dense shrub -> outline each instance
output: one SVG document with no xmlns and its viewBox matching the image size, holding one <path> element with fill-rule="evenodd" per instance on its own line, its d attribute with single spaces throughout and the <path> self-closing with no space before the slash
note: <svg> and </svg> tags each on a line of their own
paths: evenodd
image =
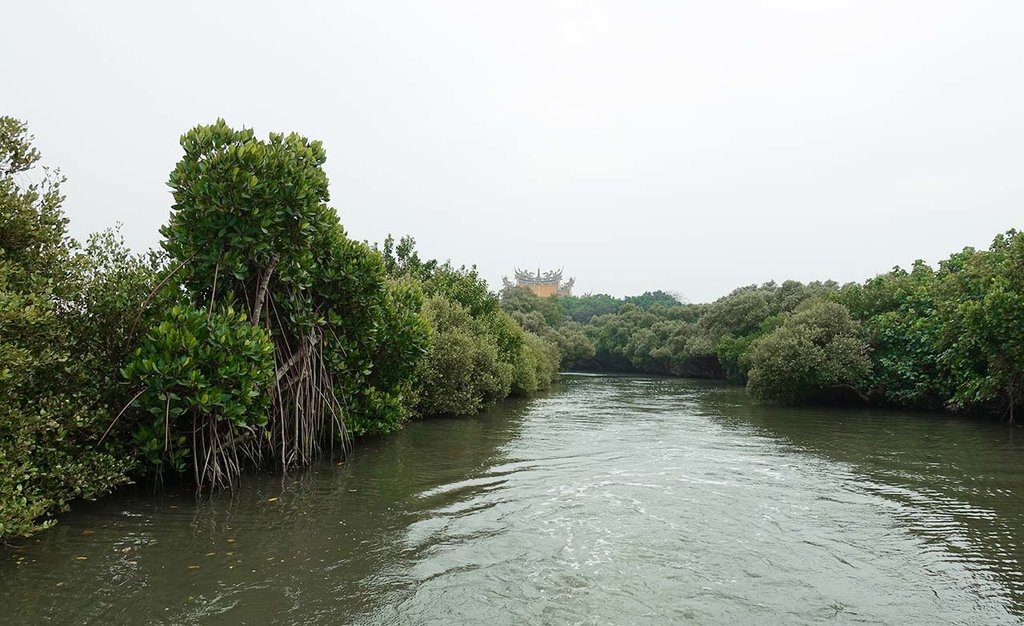
<svg viewBox="0 0 1024 626">
<path fill-rule="evenodd" d="M 506 287 L 501 293 L 501 308 L 506 311 L 526 330 L 536 335 L 550 345 L 556 347 L 560 357 L 559 366 L 564 369 L 571 369 L 592 360 L 596 353 L 596 347 L 593 341 L 586 333 L 582 324 L 571 319 L 563 310 L 567 299 L 558 297 L 541 298 L 525 287 Z"/>
<path fill-rule="evenodd" d="M 812 301 L 801 307 L 778 328 L 757 340 L 754 345 L 747 387 L 751 394 L 760 399 L 788 402 L 799 402 L 830 397 L 839 392 L 860 393 L 859 388 L 867 380 L 871 366 L 868 356 L 869 348 L 861 333 L 860 325 L 851 318 L 846 308 L 836 302 Z"/>
<path fill-rule="evenodd" d="M 499 360 L 499 350 L 495 336 L 488 334 L 461 304 L 442 295 L 435 295 L 426 301 L 423 312 L 432 330 L 432 343 L 418 377 L 418 411 L 423 415 L 444 414 L 462 415 L 476 413 L 489 402 L 507 396 L 511 392 L 514 369 L 513 364 Z"/>
<path fill-rule="evenodd" d="M 524 343 L 514 365 L 512 384 L 512 392 L 517 395 L 526 395 L 541 389 L 547 388 L 557 375 L 560 361 L 560 353 L 556 345 L 530 332 L 526 332 L 524 336 Z"/>
<path fill-rule="evenodd" d="M 587 324 L 596 316 L 606 315 L 618 311 L 625 302 L 621 299 L 605 294 L 587 294 L 580 296 L 569 296 L 556 298 L 566 316 L 572 320 L 580 323 Z"/>
<path fill-rule="evenodd" d="M 161 243 L 169 258 L 165 290 L 182 302 L 167 313 L 125 372 L 147 390 L 136 401 L 137 436 L 149 461 L 180 469 L 184 449 L 201 484 L 228 485 L 240 474 L 239 457 L 283 467 L 306 464 L 326 449 L 347 445 L 350 426 L 358 434 L 393 430 L 410 414 L 404 397 L 427 342 L 427 328 L 418 314 L 419 291 L 388 280 L 382 256 L 365 245 L 349 240 L 328 200 L 328 181 L 322 167 L 327 157 L 321 143 L 296 135 L 271 134 L 264 142 L 247 129 L 235 130 L 219 119 L 214 125 L 193 128 L 180 139 L 184 154 L 169 178 L 175 202 Z M 173 436 L 165 436 L 158 450 L 153 449 L 155 418 L 164 415 L 165 429 L 173 408 L 180 411 L 188 441 L 176 447 Z M 174 366 L 168 375 L 152 369 L 161 358 Z M 204 349 L 208 341 L 219 342 L 220 349 Z M 207 395 L 223 402 L 209 405 Z"/>
<path fill-rule="evenodd" d="M 560 308 L 535 301 L 525 308 L 530 308 L 532 325 L 517 313 L 510 314 L 504 303 L 488 287 L 475 268 L 455 267 L 448 263 L 421 259 L 415 249 L 415 241 L 407 235 L 397 242 L 389 235 L 380 248 L 388 272 L 397 280 L 415 281 L 428 297 L 422 311 L 431 329 L 432 341 L 418 374 L 412 394 L 419 415 L 445 414 L 462 415 L 475 413 L 491 402 L 512 395 L 524 395 L 548 387 L 556 377 L 561 356 L 558 333 L 554 332 L 534 305 L 560 318 Z"/>
<path fill-rule="evenodd" d="M 0 537 L 26 535 L 52 523 L 52 514 L 65 509 L 74 498 L 92 498 L 127 480 L 131 462 L 109 443 L 97 445 L 112 416 L 108 402 L 116 401 L 125 390 L 114 382 L 124 349 L 123 312 L 137 306 L 151 276 L 142 260 L 127 253 L 116 236 L 110 233 L 94 238 L 85 250 L 67 236 L 60 174 L 38 170 L 39 153 L 31 147 L 31 139 L 24 124 L 7 117 L 0 118 L 0 356 Z"/>
<path fill-rule="evenodd" d="M 850 310 L 852 316 L 861 321 L 872 349 L 872 388 L 890 404 L 940 410 L 951 394 L 949 377 L 939 360 L 940 319 L 936 314 L 937 283 L 934 271 L 922 262 L 917 262 L 909 272 L 899 268 L 868 280 L 863 285 L 855 284 L 844 286 L 835 298 Z"/>
<path fill-rule="evenodd" d="M 210 311 L 182 305 L 173 307 L 162 322 L 150 331 L 125 371 L 125 376 L 142 384 L 142 391 L 137 401 L 150 414 L 140 418 L 134 436 L 137 450 L 159 477 L 167 469 L 184 472 L 192 456 L 193 448 L 211 451 L 202 463 L 192 464 L 198 484 L 226 479 L 230 472 L 218 467 L 220 463 L 238 463 L 236 453 L 222 454 L 215 446 L 229 446 L 240 437 L 255 435 L 268 421 L 266 410 L 270 400 L 270 389 L 274 381 L 273 346 L 265 329 L 248 323 L 244 314 L 231 309 Z M 228 433 L 226 439 L 220 436 L 221 431 Z"/>
</svg>

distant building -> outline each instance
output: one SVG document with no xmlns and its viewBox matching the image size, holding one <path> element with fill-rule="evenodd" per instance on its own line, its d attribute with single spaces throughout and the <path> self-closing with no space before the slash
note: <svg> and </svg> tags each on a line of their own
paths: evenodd
<svg viewBox="0 0 1024 626">
<path fill-rule="evenodd" d="M 514 285 L 507 277 L 503 277 L 503 282 L 505 287 L 519 286 L 528 288 L 535 294 L 541 297 L 560 296 L 570 296 L 574 282 L 574 277 L 562 283 L 562 269 L 541 273 L 540 268 L 535 274 L 515 268 L 515 275 L 516 281 Z"/>
</svg>

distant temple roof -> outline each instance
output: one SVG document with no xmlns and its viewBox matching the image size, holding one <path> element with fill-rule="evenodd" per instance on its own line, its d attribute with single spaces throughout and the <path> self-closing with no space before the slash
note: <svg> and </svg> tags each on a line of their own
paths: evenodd
<svg viewBox="0 0 1024 626">
<path fill-rule="evenodd" d="M 539 267 L 536 274 L 515 268 L 515 277 L 520 284 L 560 284 L 562 277 L 562 269 L 541 273 Z"/>
<path fill-rule="evenodd" d="M 540 269 L 535 273 L 515 268 L 516 283 L 514 284 L 503 276 L 503 283 L 506 288 L 510 288 L 514 286 L 526 287 L 539 296 L 570 296 L 576 279 L 570 278 L 563 283 L 562 279 L 563 275 L 562 269 L 554 270 L 542 273 Z"/>
</svg>

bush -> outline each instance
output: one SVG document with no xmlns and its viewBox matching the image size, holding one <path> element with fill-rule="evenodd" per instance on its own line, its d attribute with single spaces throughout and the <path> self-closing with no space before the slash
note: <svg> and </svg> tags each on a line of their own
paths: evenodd
<svg viewBox="0 0 1024 626">
<path fill-rule="evenodd" d="M 939 325 L 937 348 L 938 360 L 948 374 L 952 395 L 948 401 L 950 408 L 973 410 L 981 409 L 1001 413 L 1014 423 L 1016 407 L 1024 405 L 1024 235 L 1013 230 L 996 237 L 987 251 L 964 250 L 942 263 L 936 278 L 939 297 L 936 309 Z"/>
<path fill-rule="evenodd" d="M 166 357 L 178 367 L 166 381 L 141 365 L 127 372 L 149 389 L 137 401 L 143 433 L 155 416 L 168 415 L 168 399 L 180 394 L 180 409 L 206 426 L 191 437 L 186 450 L 199 481 L 223 485 L 238 477 L 240 456 L 283 468 L 305 465 L 337 443 L 344 450 L 351 434 L 393 431 L 409 414 L 406 396 L 427 340 L 427 329 L 418 312 L 420 297 L 416 289 L 389 280 L 382 256 L 367 245 L 349 240 L 329 200 L 323 145 L 296 134 L 273 134 L 261 141 L 248 129 L 234 130 L 220 119 L 212 125 L 193 128 L 180 139 L 184 154 L 172 172 L 169 183 L 175 200 L 169 222 L 161 230 L 170 263 L 165 278 L 170 299 L 182 299 L 181 306 L 169 311 L 139 358 L 152 360 Z M 164 437 L 160 454 L 165 467 L 182 468 L 172 437 Z M 211 397 L 223 397 L 224 405 L 207 406 L 201 398 L 208 384 Z M 198 353 L 192 354 L 175 344 L 194 336 Z M 152 437 L 143 436 L 144 455 L 152 461 Z M 207 337 L 220 343 L 220 349 L 203 350 Z M 216 456 L 218 460 L 210 474 L 204 470 Z M 221 379 L 222 370 L 238 380 Z"/>
<path fill-rule="evenodd" d="M 442 264 L 435 260 L 423 261 L 416 252 L 414 240 L 406 235 L 397 244 L 390 235 L 380 248 L 388 273 L 396 280 L 419 284 L 427 298 L 422 312 L 431 328 L 432 339 L 411 391 L 417 413 L 421 415 L 443 414 L 464 415 L 476 413 L 488 404 L 512 394 L 527 394 L 550 385 L 557 374 L 560 355 L 557 345 L 561 337 L 548 324 L 543 314 L 532 309 L 539 306 L 554 321 L 562 318 L 558 303 L 551 299 L 543 301 L 527 290 L 519 290 L 513 295 L 517 304 L 511 306 L 506 293 L 500 301 L 489 289 L 474 267 L 454 267 L 448 262 Z M 529 321 L 516 308 L 530 310 Z M 537 326 L 537 334 L 527 332 L 533 325 Z"/>
<path fill-rule="evenodd" d="M 39 156 L 23 123 L 4 117 L 0 119 L 0 329 L 0 474 L 0 536 L 24 536 L 53 523 L 52 514 L 66 509 L 74 498 L 93 498 L 128 480 L 130 462 L 112 453 L 109 443 L 102 447 L 97 444 L 112 415 L 105 401 L 117 395 L 117 386 L 108 383 L 115 378 L 122 343 L 105 339 L 113 327 L 111 309 L 135 302 L 132 288 L 139 277 L 127 257 L 92 258 L 67 236 L 60 175 L 44 173 L 41 183 L 21 184 L 32 179 Z M 123 281 L 114 278 L 123 273 L 134 277 Z M 102 283 L 103 291 L 91 288 Z"/>
<path fill-rule="evenodd" d="M 868 356 L 868 345 L 861 336 L 860 325 L 851 318 L 847 309 L 838 303 L 825 301 L 813 301 L 801 307 L 777 329 L 762 337 L 754 344 L 747 388 L 756 398 L 785 402 L 799 402 L 820 398 L 843 389 L 860 393 L 857 388 L 867 379 L 871 366 Z"/>
<path fill-rule="evenodd" d="M 423 310 L 432 330 L 432 341 L 418 378 L 418 412 L 424 415 L 442 414 L 465 415 L 478 412 L 491 401 L 506 397 L 512 389 L 513 367 L 499 359 L 499 348 L 495 337 L 486 333 L 463 306 L 443 296 L 437 295 L 427 300 Z"/>
<path fill-rule="evenodd" d="M 560 353 L 555 345 L 530 332 L 525 332 L 523 347 L 514 365 L 512 388 L 512 393 L 518 395 L 526 395 L 548 387 L 557 376 L 560 359 Z"/>
<path fill-rule="evenodd" d="M 139 421 L 134 436 L 135 446 L 159 478 L 165 466 L 179 472 L 186 470 L 193 449 L 204 449 L 206 442 L 232 442 L 243 436 L 255 437 L 258 427 L 266 426 L 269 390 L 274 381 L 273 347 L 266 329 L 248 323 L 245 316 L 229 307 L 223 311 L 207 311 L 185 305 L 173 307 L 162 322 L 148 334 L 123 374 L 143 388 L 137 402 L 150 414 Z M 197 483 L 229 484 L 232 471 L 220 466 L 225 462 L 238 462 L 234 456 L 214 453 L 202 464 L 194 464 Z"/>
</svg>

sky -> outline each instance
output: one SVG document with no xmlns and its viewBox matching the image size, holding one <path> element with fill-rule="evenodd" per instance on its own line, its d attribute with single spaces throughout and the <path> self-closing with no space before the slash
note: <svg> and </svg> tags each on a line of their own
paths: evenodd
<svg viewBox="0 0 1024 626">
<path fill-rule="evenodd" d="M 662 288 L 693 302 L 711 301 L 742 285 L 784 279 L 858 281 L 920 258 L 933 263 L 966 246 L 987 247 L 995 234 L 1024 223 L 1024 3 L 982 1 L 565 1 L 265 2 L 249 0 L 142 2 L 32 0 L 5 5 L 0 51 L 5 61 L 0 113 L 28 121 L 46 163 L 67 175 L 65 207 L 76 237 L 120 223 L 129 244 L 140 251 L 157 245 L 172 202 L 166 181 L 181 153 L 178 138 L 191 127 L 221 118 L 260 133 L 297 131 L 326 145 L 332 202 L 352 238 L 376 242 L 390 234 L 415 236 L 421 255 L 476 266 L 495 290 L 515 268 L 559 269 L 576 278 L 576 293 L 636 294 Z"/>
</svg>

